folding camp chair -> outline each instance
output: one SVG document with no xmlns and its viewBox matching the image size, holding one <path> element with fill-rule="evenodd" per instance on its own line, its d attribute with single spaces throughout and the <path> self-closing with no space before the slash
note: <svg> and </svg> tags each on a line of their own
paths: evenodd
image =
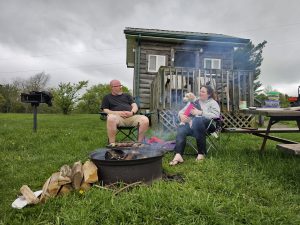
<svg viewBox="0 0 300 225">
<path fill-rule="evenodd" d="M 206 129 L 206 135 L 207 149 L 207 153 L 212 149 L 216 151 L 219 149 L 220 143 L 220 136 L 222 129 L 222 118 L 214 118 L 213 120 L 212 118 L 207 128 Z M 192 149 L 196 151 L 196 155 L 198 152 L 197 146 L 194 143 L 194 139 L 196 139 L 192 136 L 187 136 L 187 142 L 186 142 Z"/>
<path fill-rule="evenodd" d="M 139 131 L 139 124 L 136 125 L 138 126 L 117 126 L 117 130 L 116 139 L 118 135 L 120 137 L 118 141 L 118 142 L 129 141 L 137 142 L 138 141 Z M 102 120 L 106 120 L 107 118 L 107 113 L 101 112 L 100 113 L 99 112 L 101 121 Z"/>
</svg>

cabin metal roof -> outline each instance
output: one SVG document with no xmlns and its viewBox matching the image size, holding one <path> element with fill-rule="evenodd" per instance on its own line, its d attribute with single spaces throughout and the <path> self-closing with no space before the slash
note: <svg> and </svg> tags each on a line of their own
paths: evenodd
<svg viewBox="0 0 300 225">
<path fill-rule="evenodd" d="M 250 39 L 246 39 L 227 35 L 211 33 L 192 32 L 186 31 L 178 31 L 164 30 L 154 29 L 136 28 L 126 27 L 124 30 L 125 35 L 127 40 L 127 44 L 126 63 L 128 67 L 134 67 L 134 53 L 133 51 L 136 47 L 137 40 L 142 40 L 158 42 L 163 42 L 180 44 L 181 43 L 195 45 L 207 45 L 230 46 L 234 47 L 243 46 L 250 42 Z"/>
<path fill-rule="evenodd" d="M 147 37 L 151 38 L 161 38 L 161 40 L 170 39 L 176 39 L 186 41 L 201 41 L 206 42 L 204 41 L 212 42 L 210 41 L 219 42 L 226 42 L 240 44 L 246 44 L 251 40 L 227 35 L 211 33 L 192 32 L 186 31 L 177 31 L 165 30 L 153 29 L 137 28 L 133 28 L 127 27 L 124 31 L 126 37 L 134 36 L 142 38 L 142 39 Z"/>
</svg>

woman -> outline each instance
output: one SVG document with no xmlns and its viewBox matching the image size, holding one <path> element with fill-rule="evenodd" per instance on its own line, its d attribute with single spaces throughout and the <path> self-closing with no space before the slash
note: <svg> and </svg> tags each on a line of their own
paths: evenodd
<svg viewBox="0 0 300 225">
<path fill-rule="evenodd" d="M 214 91 L 211 86 L 202 86 L 200 90 L 199 98 L 198 102 L 200 106 L 200 109 L 194 108 L 191 111 L 192 118 L 184 115 L 185 110 L 188 106 L 188 105 L 183 108 L 179 113 L 180 122 L 185 124 L 178 127 L 176 139 L 175 154 L 174 159 L 169 164 L 173 166 L 184 161 L 182 157 L 186 143 L 186 136 L 193 136 L 196 138 L 198 153 L 196 160 L 198 161 L 203 160 L 206 153 L 206 130 L 212 118 L 220 118 L 220 108 L 217 102 L 214 100 L 215 96 Z"/>
</svg>

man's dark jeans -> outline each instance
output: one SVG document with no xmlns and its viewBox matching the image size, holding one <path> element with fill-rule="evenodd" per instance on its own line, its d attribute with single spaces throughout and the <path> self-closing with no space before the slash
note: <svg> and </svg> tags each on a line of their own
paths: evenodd
<svg viewBox="0 0 300 225">
<path fill-rule="evenodd" d="M 199 117 L 194 117 L 192 120 L 192 127 L 191 129 L 189 124 L 181 125 L 179 126 L 177 130 L 176 141 L 176 145 L 174 149 L 175 153 L 179 153 L 179 154 L 183 155 L 186 144 L 186 137 L 188 136 L 192 136 L 196 138 L 196 141 L 198 150 L 198 154 L 203 154 L 204 156 L 207 152 L 206 147 L 206 130 L 209 125 L 210 121 L 210 119 L 201 116 Z"/>
</svg>

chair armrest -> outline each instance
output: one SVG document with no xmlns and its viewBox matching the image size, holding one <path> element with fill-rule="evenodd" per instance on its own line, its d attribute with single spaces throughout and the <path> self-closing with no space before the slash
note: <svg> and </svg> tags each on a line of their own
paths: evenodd
<svg viewBox="0 0 300 225">
<path fill-rule="evenodd" d="M 107 113 L 103 112 L 99 112 L 100 118 L 102 120 L 106 120 L 107 118 Z"/>
</svg>

